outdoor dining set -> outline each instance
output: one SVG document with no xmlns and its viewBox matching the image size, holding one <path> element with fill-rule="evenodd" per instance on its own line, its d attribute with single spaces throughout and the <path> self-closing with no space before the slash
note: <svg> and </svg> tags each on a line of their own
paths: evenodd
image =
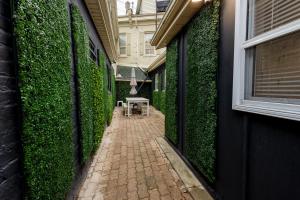
<svg viewBox="0 0 300 200">
<path fill-rule="evenodd" d="M 122 104 L 123 111 L 125 116 L 129 116 L 128 117 L 134 114 L 139 114 L 149 116 L 150 107 L 149 103 L 149 99 L 148 99 L 141 97 L 130 97 L 126 98 L 126 103 L 122 101 L 118 101 L 118 106 L 121 106 Z"/>
</svg>

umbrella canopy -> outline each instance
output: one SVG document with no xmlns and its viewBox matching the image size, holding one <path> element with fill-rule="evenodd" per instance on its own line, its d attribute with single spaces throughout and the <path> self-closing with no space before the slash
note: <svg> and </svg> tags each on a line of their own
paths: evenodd
<svg viewBox="0 0 300 200">
<path fill-rule="evenodd" d="M 135 73 L 135 70 L 136 69 L 132 68 L 131 73 L 131 79 L 130 84 L 131 88 L 130 95 L 136 95 L 137 93 L 136 88 L 134 88 L 138 85 L 137 84 Z"/>
</svg>

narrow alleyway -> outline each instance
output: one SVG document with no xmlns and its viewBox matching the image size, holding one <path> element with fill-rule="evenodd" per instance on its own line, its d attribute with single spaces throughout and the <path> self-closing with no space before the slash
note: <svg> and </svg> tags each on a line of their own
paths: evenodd
<svg viewBox="0 0 300 200">
<path fill-rule="evenodd" d="M 123 199 L 132 200 L 136 200 L 140 199 L 147 200 L 166 200 L 177 199 L 175 200 L 193 199 L 185 188 L 182 182 L 157 143 L 155 138 L 163 136 L 164 130 L 164 119 L 163 115 L 152 108 L 150 117 L 135 116 L 128 118 L 121 115 L 121 109 L 115 109 L 112 125 L 107 130 L 103 138 L 102 143 L 95 156 L 87 177 L 81 188 L 78 199 L 81 200 L 119 200 Z"/>
</svg>

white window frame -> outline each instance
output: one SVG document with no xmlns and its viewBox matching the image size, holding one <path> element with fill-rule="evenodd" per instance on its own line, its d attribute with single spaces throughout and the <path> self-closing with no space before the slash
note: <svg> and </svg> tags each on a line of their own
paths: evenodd
<svg viewBox="0 0 300 200">
<path fill-rule="evenodd" d="M 127 57 L 127 33 L 123 33 L 119 33 L 119 39 L 120 41 L 120 36 L 123 34 L 125 35 L 125 44 L 126 45 L 121 47 L 124 48 L 125 47 L 125 54 L 121 54 L 121 48 L 120 43 L 119 41 L 119 45 L 120 57 Z"/>
<path fill-rule="evenodd" d="M 157 72 L 155 75 L 155 91 L 159 91 L 159 75 Z"/>
<path fill-rule="evenodd" d="M 246 56 L 246 49 L 271 40 L 300 30 L 300 19 L 297 20 L 277 28 L 257 36 L 246 41 L 247 27 L 248 22 L 247 19 L 248 12 L 247 11 L 247 6 L 248 0 L 236 0 L 235 27 L 235 39 L 234 62 L 233 87 L 233 93 L 232 106 L 233 110 L 237 110 L 242 111 L 270 116 L 300 121 L 300 104 L 277 103 L 264 100 L 251 100 L 245 99 L 245 78 Z"/>
<path fill-rule="evenodd" d="M 151 34 L 154 35 L 154 33 L 152 32 L 144 32 L 144 56 L 150 56 L 151 57 L 156 56 L 156 52 L 155 47 L 152 46 L 154 50 L 153 52 L 155 53 L 152 54 L 147 54 L 146 51 L 147 53 L 146 48 L 146 36 L 147 34 Z"/>
</svg>

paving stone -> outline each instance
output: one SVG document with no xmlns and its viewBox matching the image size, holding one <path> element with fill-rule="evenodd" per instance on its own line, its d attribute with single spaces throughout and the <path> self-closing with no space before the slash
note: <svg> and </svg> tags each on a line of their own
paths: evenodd
<svg viewBox="0 0 300 200">
<path fill-rule="evenodd" d="M 155 139 L 162 136 L 164 132 L 164 117 L 152 108 L 150 117 L 133 116 L 129 118 L 122 116 L 120 109 L 115 109 L 113 119 L 110 127 L 108 127 L 103 137 L 101 145 L 97 151 L 88 173 L 88 175 L 82 186 L 78 196 L 78 200 L 165 200 L 180 199 L 192 200 L 191 196 L 184 186 L 181 180 L 172 167 Z"/>
</svg>

